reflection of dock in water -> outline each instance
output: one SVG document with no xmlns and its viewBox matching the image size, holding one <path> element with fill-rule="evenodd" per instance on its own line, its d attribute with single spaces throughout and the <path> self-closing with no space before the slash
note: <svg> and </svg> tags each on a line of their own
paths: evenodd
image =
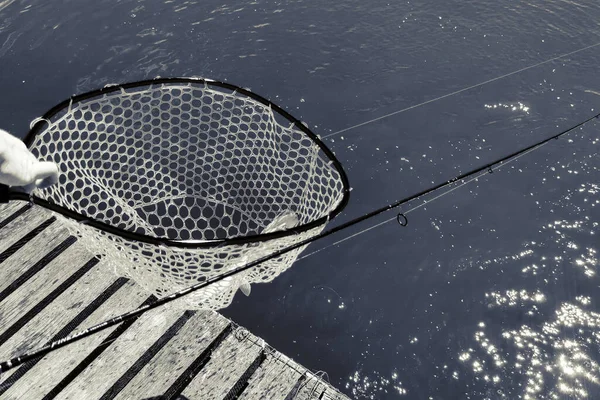
<svg viewBox="0 0 600 400">
<path fill-rule="evenodd" d="M 182 311 L 166 307 L 157 308 L 143 315 L 54 351 L 41 358 L 32 360 L 3 374 L 0 378 L 0 399 L 191 399 L 260 399 L 277 400 L 346 399 L 337 390 L 308 370 L 269 346 L 260 339 L 214 311 Z M 153 300 L 142 289 L 128 279 L 115 276 L 109 267 L 90 253 L 45 209 L 16 201 L 0 207 L 0 360 L 6 360 L 97 324 Z"/>
</svg>

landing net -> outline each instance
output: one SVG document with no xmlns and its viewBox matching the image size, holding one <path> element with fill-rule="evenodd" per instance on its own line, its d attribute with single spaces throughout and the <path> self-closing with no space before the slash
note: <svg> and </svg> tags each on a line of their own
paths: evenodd
<svg viewBox="0 0 600 400">
<path fill-rule="evenodd" d="M 34 191 L 34 196 L 60 207 L 57 217 L 91 250 L 113 267 L 117 274 L 131 278 L 149 291 L 161 297 L 223 273 L 320 233 L 328 221 L 340 212 L 347 202 L 348 186 L 345 174 L 334 156 L 308 128 L 273 103 L 247 90 L 206 79 L 157 79 L 156 80 L 109 87 L 72 98 L 51 110 L 34 125 L 26 140 L 31 152 L 41 160 L 56 162 L 61 172 L 59 183 L 51 188 Z M 290 267 L 305 247 L 300 248 L 228 278 L 188 296 L 188 307 L 218 309 L 228 306 L 239 287 L 247 294 L 251 284 L 270 281 Z"/>
</svg>

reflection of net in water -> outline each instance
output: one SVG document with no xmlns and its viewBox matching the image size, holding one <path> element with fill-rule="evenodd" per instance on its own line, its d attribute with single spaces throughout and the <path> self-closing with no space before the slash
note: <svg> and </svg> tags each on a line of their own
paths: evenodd
<svg viewBox="0 0 600 400">
<path fill-rule="evenodd" d="M 99 229 L 63 218 L 86 245 L 112 263 L 119 273 L 130 277 L 158 295 L 171 293 L 225 272 L 322 232 L 327 220 L 339 212 L 346 200 L 347 184 L 339 163 L 311 132 L 282 110 L 256 95 L 229 85 L 192 79 L 157 81 L 111 88 L 77 97 L 50 112 L 28 138 L 32 152 L 40 159 L 57 162 L 61 172 L 59 185 L 34 194 L 88 218 L 107 224 Z M 220 308 L 229 304 L 239 286 L 247 292 L 249 283 L 270 281 L 291 265 L 304 248 L 300 248 L 195 293 L 189 301 L 200 307 Z M 280 233 L 293 227 L 295 232 Z"/>
</svg>

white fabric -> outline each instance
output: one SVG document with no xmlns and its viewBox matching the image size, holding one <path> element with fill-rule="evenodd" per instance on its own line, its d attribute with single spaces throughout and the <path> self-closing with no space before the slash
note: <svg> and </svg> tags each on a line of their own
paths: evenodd
<svg viewBox="0 0 600 400">
<path fill-rule="evenodd" d="M 30 192 L 37 187 L 44 188 L 54 184 L 58 181 L 58 169 L 55 163 L 49 162 L 42 162 L 38 161 L 21 140 L 13 136 L 0 128 L 0 183 L 10 186 L 19 187 L 26 192 Z"/>
</svg>

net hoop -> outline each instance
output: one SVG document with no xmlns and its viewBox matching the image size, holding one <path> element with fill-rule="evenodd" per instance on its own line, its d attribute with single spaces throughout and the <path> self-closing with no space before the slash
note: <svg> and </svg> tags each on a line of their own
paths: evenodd
<svg viewBox="0 0 600 400">
<path fill-rule="evenodd" d="M 205 78 L 188 77 L 184 78 L 177 77 L 173 78 L 159 78 L 120 84 L 108 85 L 100 89 L 73 96 L 56 105 L 42 116 L 33 121 L 31 128 L 24 139 L 25 144 L 30 147 L 36 138 L 53 117 L 73 104 L 92 98 L 111 93 L 146 86 L 166 84 L 203 84 L 209 87 L 221 88 L 242 94 L 270 108 L 282 117 L 289 121 L 295 128 L 300 130 L 312 140 L 328 158 L 339 175 L 343 185 L 343 197 L 337 206 L 328 215 L 312 221 L 287 230 L 206 241 L 202 243 L 193 243 L 165 238 L 158 238 L 125 230 L 92 218 L 32 194 L 28 195 L 14 196 L 23 200 L 31 201 L 77 222 L 126 239 L 158 246 L 168 246 L 187 249 L 219 247 L 225 245 L 235 245 L 248 244 L 283 238 L 312 230 L 323 225 L 341 213 L 349 201 L 350 187 L 347 176 L 340 162 L 316 134 L 311 131 L 305 124 L 271 101 L 247 89 L 228 83 Z"/>
<path fill-rule="evenodd" d="M 152 80 L 109 86 L 67 99 L 33 122 L 24 143 L 39 160 L 56 162 L 61 173 L 55 186 L 34 190 L 31 199 L 24 193 L 22 198 L 54 211 L 56 216 L 83 245 L 113 268 L 116 274 L 132 279 L 153 294 L 162 297 L 224 275 L 242 266 L 318 235 L 347 204 L 350 190 L 345 172 L 336 157 L 307 126 L 267 99 L 235 85 L 202 78 L 158 78 Z M 291 266 L 306 246 L 300 246 L 294 250 L 218 281 L 187 298 L 185 307 L 219 309 L 230 304 L 237 290 L 249 295 L 251 284 L 271 281 Z"/>
</svg>

